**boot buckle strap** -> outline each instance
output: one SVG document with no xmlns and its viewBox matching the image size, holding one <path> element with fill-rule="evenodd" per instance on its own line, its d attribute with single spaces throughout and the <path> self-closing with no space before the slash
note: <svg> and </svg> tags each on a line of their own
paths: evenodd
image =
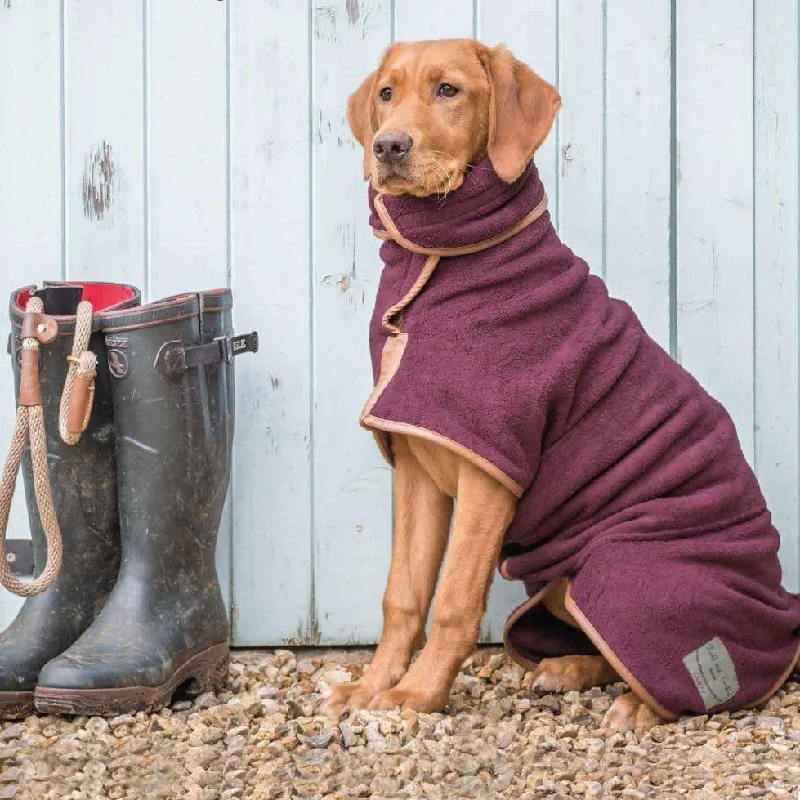
<svg viewBox="0 0 800 800">
<path fill-rule="evenodd" d="M 235 336 L 222 336 L 212 341 L 218 342 L 222 359 L 229 364 L 233 357 L 245 352 L 257 352 L 259 346 L 258 333 L 254 331 L 249 333 Z"/>
<path fill-rule="evenodd" d="M 181 374 L 190 368 L 223 362 L 230 363 L 235 356 L 245 352 L 257 352 L 259 344 L 257 331 L 234 336 L 223 335 L 214 339 L 210 343 L 186 347 L 179 341 L 168 342 L 163 345 L 156 358 L 154 366 L 157 373 L 163 378 L 173 377 Z"/>
</svg>

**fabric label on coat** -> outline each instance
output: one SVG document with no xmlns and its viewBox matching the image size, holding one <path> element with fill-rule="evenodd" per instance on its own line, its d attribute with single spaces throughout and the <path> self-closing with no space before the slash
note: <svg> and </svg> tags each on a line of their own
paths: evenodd
<svg viewBox="0 0 800 800">
<path fill-rule="evenodd" d="M 683 662 L 689 672 L 707 710 L 726 702 L 736 695 L 740 687 L 734 664 L 725 645 L 719 637 L 715 637 L 683 658 Z"/>
</svg>

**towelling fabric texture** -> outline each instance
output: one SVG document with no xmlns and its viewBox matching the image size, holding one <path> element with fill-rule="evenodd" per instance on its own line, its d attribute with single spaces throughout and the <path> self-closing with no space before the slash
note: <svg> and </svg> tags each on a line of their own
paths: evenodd
<svg viewBox="0 0 800 800">
<path fill-rule="evenodd" d="M 442 199 L 370 194 L 371 225 L 384 242 L 380 252 L 384 263 L 369 335 L 375 385 L 360 418 L 363 426 L 373 431 L 384 455 L 391 461 L 390 433 L 414 434 L 436 441 L 479 464 L 519 497 L 517 512 L 501 546 L 500 569 L 505 578 L 524 581 L 529 600 L 510 615 L 504 638 L 510 655 L 529 669 L 544 657 L 602 652 L 646 702 L 665 717 L 750 706 L 767 699 L 789 675 L 797 659 L 800 629 L 800 598 L 782 589 L 778 535 L 728 413 L 645 332 L 629 305 L 609 296 L 603 281 L 558 238 L 546 209 L 544 190 L 533 164 L 513 185 L 504 184 L 486 161 L 469 171 L 461 188 Z M 565 605 L 581 629 L 554 617 L 540 601 L 560 578 L 570 581 Z"/>
</svg>

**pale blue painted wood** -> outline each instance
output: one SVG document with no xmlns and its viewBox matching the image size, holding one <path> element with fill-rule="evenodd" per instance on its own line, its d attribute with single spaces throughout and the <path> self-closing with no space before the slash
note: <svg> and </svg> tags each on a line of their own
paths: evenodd
<svg viewBox="0 0 800 800">
<path fill-rule="evenodd" d="M 172 0 L 168 3 L 150 3 L 148 18 L 148 119 L 147 171 L 149 220 L 148 287 L 150 300 L 189 290 L 226 286 L 228 278 L 227 251 L 227 144 L 226 3 L 197 3 L 192 0 Z M 186 24 L 191 19 L 191 36 L 186 36 Z"/>
<path fill-rule="evenodd" d="M 379 453 L 371 435 L 358 429 L 358 416 L 373 384 L 367 344 L 368 326 L 381 266 L 377 253 L 378 245 L 368 225 L 367 189 L 362 176 L 362 149 L 353 139 L 345 118 L 347 97 L 376 66 L 391 37 L 390 4 L 385 0 L 361 0 L 356 16 L 347 0 L 315 0 L 313 8 L 312 54 L 313 76 L 312 235 L 313 257 L 313 459 L 315 562 L 315 598 L 322 643 L 375 642 L 382 627 L 381 602 L 391 547 L 391 505 L 390 470 Z"/>
<path fill-rule="evenodd" d="M 150 3 L 147 24 L 146 70 L 147 90 L 147 129 L 146 176 L 148 218 L 146 299 L 150 301 L 182 292 L 223 287 L 228 285 L 227 152 L 227 9 L 224 3 L 197 4 L 191 0 L 173 0 L 169 3 Z M 227 502 L 222 515 L 217 548 L 217 566 L 225 599 L 230 604 L 231 506 Z M 192 36 L 186 36 L 186 20 L 192 18 Z"/>
<path fill-rule="evenodd" d="M 563 100 L 558 131 L 558 140 L 560 177 L 557 214 L 559 233 L 566 244 L 587 261 L 592 271 L 598 274 L 604 274 L 603 221 L 604 215 L 605 131 L 605 3 L 594 0 L 559 0 L 559 86 Z"/>
<path fill-rule="evenodd" d="M 640 0 L 633 14 L 629 0 L 607 0 L 606 106 L 605 191 L 604 223 L 605 277 L 610 293 L 629 302 L 650 334 L 668 351 L 670 345 L 670 287 L 671 111 L 671 20 L 669 4 L 659 0 Z"/>
<path fill-rule="evenodd" d="M 0 299 L 3 311 L 0 344 L 0 458 L 5 456 L 15 419 L 14 388 L 6 345 L 9 327 L 5 311 L 8 297 L 13 289 L 48 277 L 59 279 L 62 273 L 61 196 L 60 29 L 59 0 L 19 0 L 11 10 L 0 7 Z M 9 522 L 9 538 L 30 538 L 22 484 L 20 479 Z M 22 601 L 0 589 L 0 630 L 14 617 Z"/>
<path fill-rule="evenodd" d="M 746 458 L 752 463 L 754 455 L 753 226 L 753 0 L 694 0 L 677 4 L 677 338 L 679 359 L 732 414 Z"/>
<path fill-rule="evenodd" d="M 435 3 L 428 0 L 394 0 L 394 32 L 396 41 L 404 41 L 449 38 L 471 38 L 473 34 L 473 0 L 439 0 Z M 351 2 L 350 8 L 358 4 Z"/>
<path fill-rule="evenodd" d="M 755 217 L 755 459 L 756 470 L 773 513 L 774 522 L 782 537 L 781 555 L 786 583 L 794 592 L 799 588 L 798 565 L 798 338 L 798 180 L 798 6 L 791 0 L 777 0 L 755 6 Z"/>
<path fill-rule="evenodd" d="M 66 276 L 70 279 L 118 280 L 143 286 L 146 245 L 144 167 L 144 64 L 143 59 L 144 23 L 143 3 L 78 2 L 65 0 L 64 57 L 66 241 Z M 101 197 L 109 198 L 104 202 L 92 202 Z"/>
<path fill-rule="evenodd" d="M 235 643 L 245 645 L 317 642 L 318 630 L 313 602 L 312 517 L 310 219 L 309 8 L 292 0 L 239 0 L 231 6 L 231 253 L 235 319 L 240 329 L 259 329 L 260 353 L 237 359 L 237 410 L 233 487 L 235 544 L 232 552 Z M 341 421 L 357 436 L 357 424 L 349 416 Z"/>
</svg>

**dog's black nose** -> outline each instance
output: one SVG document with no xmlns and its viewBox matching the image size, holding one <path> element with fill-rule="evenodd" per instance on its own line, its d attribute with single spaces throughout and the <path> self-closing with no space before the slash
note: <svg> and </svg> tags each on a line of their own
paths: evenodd
<svg viewBox="0 0 800 800">
<path fill-rule="evenodd" d="M 399 132 L 390 132 L 381 134 L 375 137 L 373 144 L 373 151 L 378 161 L 385 164 L 398 162 L 406 156 L 412 147 L 413 143 L 412 139 L 407 133 Z"/>
</svg>

